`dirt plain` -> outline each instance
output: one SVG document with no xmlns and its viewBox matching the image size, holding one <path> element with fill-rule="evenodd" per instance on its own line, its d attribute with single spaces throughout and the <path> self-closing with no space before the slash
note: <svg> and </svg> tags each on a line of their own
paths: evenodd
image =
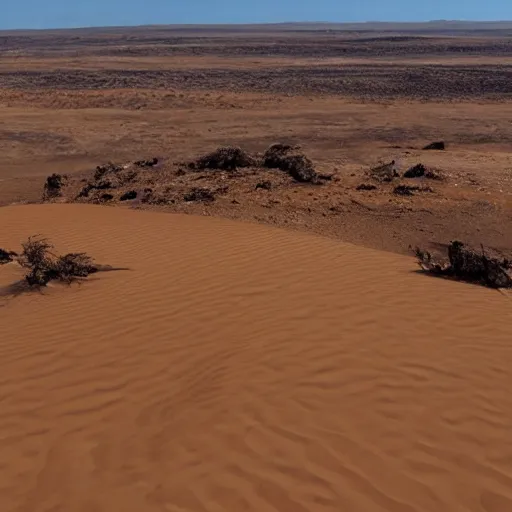
<svg viewBox="0 0 512 512">
<path fill-rule="evenodd" d="M 232 30 L 169 29 L 161 28 L 11 33 L 0 38 L 0 150 L 2 154 L 0 204 L 40 200 L 44 177 L 54 172 L 68 174 L 91 171 L 95 166 L 110 161 L 121 163 L 156 156 L 168 164 L 190 160 L 221 145 L 238 145 L 249 151 L 260 151 L 273 142 L 299 144 L 321 171 L 334 174 L 336 179 L 324 187 L 290 184 L 275 186 L 272 191 L 254 190 L 252 181 L 242 177 L 230 180 L 230 193 L 211 205 L 182 204 L 166 205 L 171 210 L 250 219 L 318 232 L 381 249 L 403 252 L 412 244 L 431 241 L 445 242 L 454 237 L 509 250 L 512 243 L 512 157 L 510 151 L 512 135 L 512 40 L 507 30 L 443 33 L 432 30 L 408 33 L 365 31 L 248 29 Z M 396 198 L 385 187 L 369 193 L 355 190 L 370 167 L 393 159 L 402 170 L 421 162 L 441 170 L 447 177 L 429 196 Z M 420 149 L 433 140 L 446 140 L 446 152 L 425 152 Z"/>
<path fill-rule="evenodd" d="M 299 144 L 322 172 L 334 174 L 336 179 L 322 188 L 288 183 L 276 186 L 270 191 L 254 190 L 254 182 L 243 176 L 230 180 L 230 193 L 211 204 L 168 204 L 166 209 L 254 220 L 317 232 L 385 250 L 404 252 L 411 243 L 442 242 L 454 237 L 509 250 L 512 243 L 511 200 L 512 38 L 507 30 L 450 32 L 432 29 L 415 32 L 268 29 L 170 29 L 161 28 L 9 33 L 0 37 L 0 150 L 2 154 L 0 204 L 39 201 L 46 174 L 87 172 L 108 161 L 120 163 L 157 156 L 171 169 L 174 162 L 189 161 L 221 145 L 236 145 L 258 153 L 273 142 Z M 355 191 L 370 167 L 393 159 L 401 170 L 421 162 L 441 170 L 449 179 L 433 185 L 433 194 L 398 198 L 385 187 L 369 192 Z M 434 140 L 446 140 L 446 152 L 422 152 L 421 147 Z"/>
</svg>

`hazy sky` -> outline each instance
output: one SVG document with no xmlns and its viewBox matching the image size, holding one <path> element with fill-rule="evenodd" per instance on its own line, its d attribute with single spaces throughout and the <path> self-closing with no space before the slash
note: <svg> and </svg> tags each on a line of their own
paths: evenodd
<svg viewBox="0 0 512 512">
<path fill-rule="evenodd" d="M 481 20 L 512 20 L 512 0 L 297 0 L 15 0 L 3 0 L 0 12 L 0 29 L 23 28 L 46 28 L 121 25 L 201 23 L 249 23 L 295 21 L 322 21 L 345 22 L 368 21 L 419 21 L 444 19 Z"/>
</svg>

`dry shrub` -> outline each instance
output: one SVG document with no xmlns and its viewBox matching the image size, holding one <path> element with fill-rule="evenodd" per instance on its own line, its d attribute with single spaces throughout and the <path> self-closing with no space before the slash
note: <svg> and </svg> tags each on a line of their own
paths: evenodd
<svg viewBox="0 0 512 512">
<path fill-rule="evenodd" d="M 236 170 L 239 166 L 240 168 L 253 166 L 256 164 L 256 160 L 249 154 L 240 148 L 238 147 L 227 146 L 225 147 L 220 147 L 216 150 L 201 157 L 189 165 L 190 168 L 206 169 Z"/>
<path fill-rule="evenodd" d="M 64 184 L 65 180 L 65 176 L 55 173 L 47 177 L 44 187 L 43 200 L 47 200 L 55 198 L 61 196 L 61 190 Z"/>
<path fill-rule="evenodd" d="M 30 237 L 22 246 L 23 250 L 18 260 L 22 267 L 26 269 L 25 279 L 30 286 L 45 286 L 52 280 L 60 281 L 70 283 L 74 281 L 83 279 L 93 273 L 97 272 L 98 268 L 94 263 L 91 257 L 84 253 L 70 253 L 63 256 L 57 256 L 52 252 L 53 246 L 47 239 L 35 237 Z"/>
<path fill-rule="evenodd" d="M 271 145 L 265 152 L 262 161 L 262 166 L 269 168 L 277 168 L 287 173 L 298 182 L 319 183 L 320 181 L 319 176 L 314 169 L 312 161 L 305 155 L 297 151 L 299 147 L 278 143 Z"/>
<path fill-rule="evenodd" d="M 448 247 L 448 259 L 445 258 L 435 259 L 430 252 L 416 248 L 415 253 L 421 268 L 425 271 L 435 275 L 452 278 L 463 281 L 479 284 L 493 288 L 512 288 L 512 276 L 511 274 L 512 264 L 509 260 L 490 257 L 486 253 L 482 245 L 481 252 L 477 252 L 459 241 L 452 241 Z"/>
</svg>

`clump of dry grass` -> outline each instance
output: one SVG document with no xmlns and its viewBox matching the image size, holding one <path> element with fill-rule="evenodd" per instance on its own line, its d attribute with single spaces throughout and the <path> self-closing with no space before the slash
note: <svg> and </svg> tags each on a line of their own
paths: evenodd
<svg viewBox="0 0 512 512">
<path fill-rule="evenodd" d="M 53 253 L 53 245 L 46 239 L 33 236 L 22 244 L 23 251 L 17 258 L 18 262 L 26 271 L 25 279 L 30 286 L 46 286 L 50 281 L 54 280 L 69 283 L 74 281 L 83 279 L 94 273 L 99 271 L 99 267 L 95 265 L 91 257 L 84 253 L 69 253 L 62 256 L 58 256 Z"/>
<path fill-rule="evenodd" d="M 460 241 L 452 241 L 448 247 L 448 259 L 444 258 L 437 259 L 429 252 L 416 248 L 415 253 L 421 268 L 425 271 L 435 275 L 447 277 L 463 281 L 479 284 L 493 288 L 512 288 L 512 262 L 506 259 L 493 258 L 487 255 L 483 247 L 480 253 L 468 247 Z"/>
</svg>

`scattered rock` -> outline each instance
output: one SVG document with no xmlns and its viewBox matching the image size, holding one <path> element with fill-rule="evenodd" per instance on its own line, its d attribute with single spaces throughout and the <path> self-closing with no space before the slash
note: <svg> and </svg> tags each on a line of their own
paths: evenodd
<svg viewBox="0 0 512 512">
<path fill-rule="evenodd" d="M 278 143 L 270 146 L 264 153 L 262 163 L 264 167 L 271 168 L 277 168 L 287 173 L 298 182 L 319 184 L 319 177 L 313 167 L 313 163 L 308 157 L 301 153 L 290 154 L 291 151 L 296 151 L 297 147 Z"/>
<path fill-rule="evenodd" d="M 154 158 L 147 160 L 142 160 L 134 162 L 135 165 L 139 167 L 146 168 L 154 167 L 154 166 L 158 165 L 159 161 L 159 159 L 155 157 Z"/>
<path fill-rule="evenodd" d="M 420 163 L 408 169 L 404 174 L 403 178 L 418 178 L 423 177 L 428 179 L 437 180 L 442 180 L 443 178 L 440 172 L 426 166 Z"/>
<path fill-rule="evenodd" d="M 418 190 L 420 188 L 419 187 L 404 185 L 399 185 L 394 188 L 393 193 L 397 195 L 410 196 L 414 195 L 413 192 Z"/>
<path fill-rule="evenodd" d="M 445 142 L 443 141 L 437 141 L 429 144 L 424 147 L 423 146 L 423 150 L 445 150 Z"/>
<path fill-rule="evenodd" d="M 256 190 L 258 189 L 271 190 L 272 186 L 272 183 L 269 181 L 265 181 L 257 183 L 255 188 Z"/>
<path fill-rule="evenodd" d="M 210 169 L 233 170 L 237 169 L 239 167 L 249 167 L 256 164 L 256 160 L 250 155 L 239 147 L 225 146 L 227 147 L 221 147 L 216 150 L 197 159 L 196 161 L 189 164 L 189 167 L 193 169 Z"/>
<path fill-rule="evenodd" d="M 123 201 L 132 200 L 136 198 L 137 198 L 137 192 L 132 190 L 133 191 L 129 191 L 121 195 L 120 199 L 118 200 Z"/>
<path fill-rule="evenodd" d="M 408 169 L 404 174 L 404 178 L 416 178 L 423 177 L 427 171 L 427 168 L 422 164 L 420 163 Z"/>
<path fill-rule="evenodd" d="M 215 200 L 215 196 L 211 190 L 206 188 L 194 188 L 184 195 L 184 200 L 188 202 L 196 201 L 211 202 Z"/>
<path fill-rule="evenodd" d="M 366 184 L 365 183 L 358 185 L 356 188 L 356 190 L 361 191 L 367 191 L 376 190 L 377 188 L 378 187 L 372 184 Z"/>
<path fill-rule="evenodd" d="M 419 265 L 423 270 L 435 275 L 449 277 L 460 280 L 479 284 L 493 288 L 512 288 L 512 278 L 511 274 L 512 264 L 509 260 L 489 257 L 482 246 L 480 254 L 459 241 L 452 241 L 448 247 L 448 261 L 442 258 L 437 260 L 427 251 L 416 248 L 415 252 Z"/>
<path fill-rule="evenodd" d="M 393 159 L 390 163 L 384 164 L 370 169 L 369 174 L 372 178 L 378 181 L 385 182 L 389 182 L 396 178 L 400 176 L 396 168 L 396 164 Z"/>
<path fill-rule="evenodd" d="M 94 181 L 98 181 L 102 179 L 105 175 L 110 174 L 114 174 L 119 172 L 123 170 L 123 168 L 114 164 L 111 162 L 101 166 L 97 166 L 94 175 Z"/>
</svg>

